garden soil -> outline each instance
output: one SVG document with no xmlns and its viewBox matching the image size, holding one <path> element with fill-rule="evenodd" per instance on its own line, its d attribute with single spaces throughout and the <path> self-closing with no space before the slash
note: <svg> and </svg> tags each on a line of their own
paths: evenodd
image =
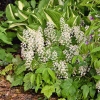
<svg viewBox="0 0 100 100">
<path fill-rule="evenodd" d="M 35 93 L 33 90 L 27 91 L 26 92 L 22 89 L 24 88 L 19 86 L 20 87 L 11 87 L 11 84 L 6 80 L 4 76 L 0 76 L 0 100 L 48 100 L 43 98 L 45 97 L 43 95 L 39 93 Z M 53 96 L 49 99 L 52 100 L 58 100 L 56 96 Z"/>
</svg>

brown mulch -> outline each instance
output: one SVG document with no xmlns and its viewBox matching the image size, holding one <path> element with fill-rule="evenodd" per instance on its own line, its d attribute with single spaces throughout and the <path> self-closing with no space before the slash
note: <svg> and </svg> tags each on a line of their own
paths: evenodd
<svg viewBox="0 0 100 100">
<path fill-rule="evenodd" d="M 0 100 L 44 100 L 44 96 L 43 95 L 39 93 L 35 93 L 34 91 L 29 91 L 25 92 L 23 89 L 23 87 L 18 86 L 20 87 L 12 87 L 11 89 L 10 84 L 7 80 L 6 80 L 4 76 L 0 76 Z M 53 97 L 51 97 L 50 100 L 57 100 L 57 97 L 55 96 Z"/>
</svg>

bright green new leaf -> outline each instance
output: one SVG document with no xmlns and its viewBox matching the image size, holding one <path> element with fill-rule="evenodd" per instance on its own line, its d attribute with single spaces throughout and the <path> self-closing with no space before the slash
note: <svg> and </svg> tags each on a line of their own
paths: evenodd
<svg viewBox="0 0 100 100">
<path fill-rule="evenodd" d="M 43 87 L 41 91 L 41 93 L 45 93 L 44 94 L 47 98 L 51 98 L 49 97 L 51 96 L 54 91 L 55 93 L 55 87 L 53 85 L 49 86 L 51 85 L 47 85 Z"/>
<path fill-rule="evenodd" d="M 7 75 L 6 78 L 8 81 L 12 83 L 14 79 L 11 75 Z"/>
<path fill-rule="evenodd" d="M 12 71 L 13 64 L 9 64 L 9 65 L 5 67 L 6 68 L 1 71 L 0 72 L 1 75 L 6 75 L 6 73 L 10 71 L 11 69 Z"/>
<path fill-rule="evenodd" d="M 78 61 L 78 56 L 74 56 L 72 59 L 72 64 L 76 63 L 77 59 Z"/>
<path fill-rule="evenodd" d="M 91 52 L 91 53 L 95 53 L 99 51 L 100 51 L 100 47 L 98 47 L 94 48 Z"/>
<path fill-rule="evenodd" d="M 92 77 L 95 79 L 100 80 L 100 75 L 96 75 Z"/>
<path fill-rule="evenodd" d="M 64 98 L 59 98 L 61 99 L 57 99 L 60 100 L 67 100 Z"/>
<path fill-rule="evenodd" d="M 84 85 L 80 88 L 83 90 L 83 95 L 84 99 L 86 99 L 89 93 L 89 86 L 88 85 Z"/>
<path fill-rule="evenodd" d="M 18 1 L 18 8 L 21 10 L 23 10 L 24 4 L 20 1 Z"/>
</svg>

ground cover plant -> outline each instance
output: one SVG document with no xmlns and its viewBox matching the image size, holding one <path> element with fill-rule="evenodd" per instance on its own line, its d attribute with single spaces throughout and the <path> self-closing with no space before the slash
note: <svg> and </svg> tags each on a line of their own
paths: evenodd
<svg viewBox="0 0 100 100">
<path fill-rule="evenodd" d="M 16 86 L 23 85 L 25 91 L 32 89 L 34 89 L 36 93 L 40 90 L 46 97 L 48 100 L 53 93 L 56 93 L 60 100 L 100 100 L 100 94 L 99 92 L 100 88 L 100 11 L 99 13 L 100 7 L 100 2 L 97 0 L 93 1 L 93 0 L 53 0 L 40 0 L 38 3 L 34 0 L 25 1 L 27 0 L 16 0 L 14 5 L 12 4 L 8 4 L 5 11 L 6 19 L 7 20 L 1 21 L 0 32 L 0 42 L 1 46 L 0 51 L 0 61 L 2 66 L 7 65 L 0 73 L 2 75 L 6 75 L 7 80 L 11 81 L 12 86 Z M 20 44 L 15 44 L 14 41 L 16 39 L 20 41 Z M 16 55 L 16 52 L 19 52 L 19 54 Z M 13 72 L 9 73 L 10 69 Z M 1 11 L 1 17 L 3 14 Z"/>
</svg>

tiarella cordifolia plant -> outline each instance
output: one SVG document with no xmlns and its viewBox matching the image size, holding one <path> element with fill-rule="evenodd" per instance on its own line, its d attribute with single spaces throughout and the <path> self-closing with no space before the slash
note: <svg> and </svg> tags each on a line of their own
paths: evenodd
<svg viewBox="0 0 100 100">
<path fill-rule="evenodd" d="M 14 69 L 14 73 L 12 75 L 8 75 L 7 78 L 12 84 L 12 86 L 23 85 L 25 90 L 34 89 L 36 93 L 40 88 L 42 93 L 49 99 L 52 93 L 56 93 L 60 97 L 66 98 L 69 100 L 88 100 L 98 98 L 95 100 L 100 100 L 99 89 L 100 91 L 100 33 L 100 25 L 99 18 L 100 16 L 99 11 L 100 7 L 99 6 L 100 2 L 97 0 L 69 0 L 40 0 L 37 4 L 35 0 L 28 0 L 31 2 L 27 2 L 26 0 L 16 0 L 15 5 L 9 4 L 6 9 L 6 13 L 7 21 L 4 23 L 0 23 L 1 27 L 0 36 L 1 41 L 0 42 L 3 46 L 2 42 L 12 45 L 13 39 L 18 37 L 22 42 L 21 45 L 21 56 L 24 61 L 21 61 L 20 56 L 16 56 L 13 60 L 8 51 L 13 52 L 17 49 L 10 49 L 12 48 L 6 50 L 2 49 L 0 51 L 0 61 L 7 57 L 10 59 L 4 59 L 9 63 L 13 63 L 6 67 L 1 73 L 4 75 L 10 70 Z"/>
<path fill-rule="evenodd" d="M 57 77 L 62 78 L 68 78 L 68 68 L 67 63 L 71 63 L 73 57 L 79 55 L 79 44 L 81 43 L 85 43 L 87 40 L 85 35 L 83 31 L 82 32 L 79 26 L 75 26 L 71 27 L 67 24 L 65 23 L 64 18 L 61 18 L 60 21 L 61 27 L 60 25 L 60 30 L 58 33 L 55 27 L 52 23 L 48 22 L 47 21 L 47 26 L 44 30 L 44 32 L 40 27 L 37 31 L 33 30 L 24 30 L 23 33 L 23 40 L 21 46 L 21 54 L 23 58 L 26 62 L 25 61 L 26 68 L 33 69 L 31 68 L 32 60 L 35 59 L 37 55 L 40 62 L 48 63 L 46 62 L 51 61 L 53 64 L 53 69 L 55 72 L 57 76 Z M 79 74 L 80 72 L 82 76 L 86 71 L 87 67 L 82 66 L 80 67 L 79 68 Z"/>
</svg>

